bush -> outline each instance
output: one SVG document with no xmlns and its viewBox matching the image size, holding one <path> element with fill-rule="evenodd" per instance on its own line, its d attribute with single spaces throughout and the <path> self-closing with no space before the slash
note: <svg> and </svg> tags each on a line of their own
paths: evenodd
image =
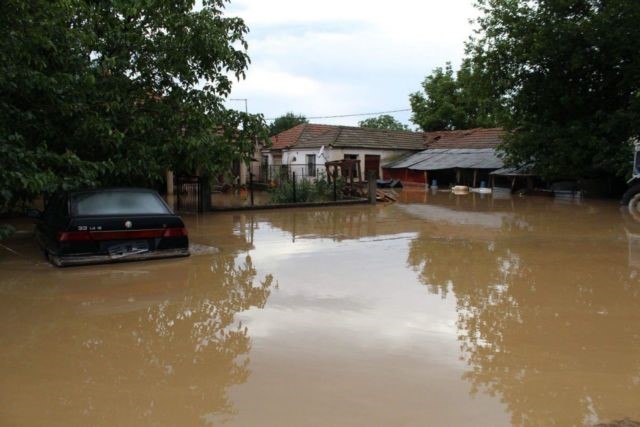
<svg viewBox="0 0 640 427">
<path fill-rule="evenodd" d="M 279 186 L 270 191 L 271 203 L 295 203 L 322 202 L 334 200 L 334 192 L 333 185 L 323 178 L 319 178 L 314 181 L 304 178 L 295 182 L 295 201 L 294 198 L 294 181 L 290 180 L 282 181 Z M 338 179 L 336 183 L 336 195 L 338 200 L 343 199 L 343 190 L 344 184 L 342 180 Z"/>
<path fill-rule="evenodd" d="M 0 224 L 0 240 L 2 240 L 10 236 L 15 232 L 15 228 L 13 226 L 6 224 Z"/>
</svg>

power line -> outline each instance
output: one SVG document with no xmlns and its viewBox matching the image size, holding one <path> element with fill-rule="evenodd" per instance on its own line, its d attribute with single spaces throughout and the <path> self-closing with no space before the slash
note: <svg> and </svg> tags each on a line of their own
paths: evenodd
<svg viewBox="0 0 640 427">
<path fill-rule="evenodd" d="M 365 116 L 385 114 L 392 113 L 403 112 L 407 112 L 412 110 L 410 109 L 400 109 L 398 110 L 394 110 L 378 112 L 364 113 L 349 114 L 339 115 L 321 116 L 311 117 L 305 117 L 309 120 L 322 119 L 338 118 L 351 117 Z M 269 118 L 265 121 L 272 121 L 276 120 L 276 118 Z"/>
</svg>

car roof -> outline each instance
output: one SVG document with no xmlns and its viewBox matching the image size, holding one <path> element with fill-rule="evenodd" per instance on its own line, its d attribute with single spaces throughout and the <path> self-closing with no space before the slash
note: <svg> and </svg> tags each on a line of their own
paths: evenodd
<svg viewBox="0 0 640 427">
<path fill-rule="evenodd" d="M 108 187 L 104 188 L 92 189 L 82 190 L 68 191 L 68 194 L 71 195 L 91 193 L 112 192 L 145 192 L 149 193 L 158 194 L 156 190 L 146 188 L 132 187 Z"/>
</svg>

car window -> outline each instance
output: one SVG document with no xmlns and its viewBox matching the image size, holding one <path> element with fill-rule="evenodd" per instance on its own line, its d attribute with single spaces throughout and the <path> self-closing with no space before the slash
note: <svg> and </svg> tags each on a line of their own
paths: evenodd
<svg viewBox="0 0 640 427">
<path fill-rule="evenodd" d="M 166 214 L 170 212 L 162 201 L 156 194 L 148 192 L 124 191 L 106 191 L 104 192 L 94 192 L 77 194 L 72 196 L 71 201 L 72 212 L 75 216 L 94 215 L 148 214 Z"/>
</svg>

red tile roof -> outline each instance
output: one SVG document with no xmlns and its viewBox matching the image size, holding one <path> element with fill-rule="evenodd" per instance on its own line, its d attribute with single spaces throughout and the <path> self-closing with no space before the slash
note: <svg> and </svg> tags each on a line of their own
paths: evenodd
<svg viewBox="0 0 640 427">
<path fill-rule="evenodd" d="M 467 149 L 480 148 L 495 148 L 501 141 L 506 131 L 500 128 L 480 128 L 464 130 L 425 132 L 397 131 L 357 127 L 314 124 L 302 124 L 271 137 L 272 145 L 271 149 L 279 150 L 292 147 L 305 148 L 318 148 L 322 146 L 353 148 L 395 149 L 402 150 L 419 151 L 429 148 L 463 148 Z"/>
<path fill-rule="evenodd" d="M 305 124 L 301 124 L 275 135 L 271 137 L 272 149 L 281 149 L 289 147 L 295 145 L 299 138 L 302 132 L 307 125 Z"/>
<path fill-rule="evenodd" d="M 272 149 L 280 149 L 292 147 L 305 148 L 318 148 L 322 146 L 353 148 L 394 149 L 417 151 L 424 149 L 425 140 L 422 132 L 398 131 L 358 127 L 312 124 L 302 124 L 271 137 Z"/>
<path fill-rule="evenodd" d="M 425 135 L 427 142 L 426 148 L 462 148 L 466 149 L 483 148 L 496 148 L 501 141 L 506 132 L 501 128 L 474 128 L 476 129 L 449 131 L 431 132 L 426 132 Z"/>
</svg>

